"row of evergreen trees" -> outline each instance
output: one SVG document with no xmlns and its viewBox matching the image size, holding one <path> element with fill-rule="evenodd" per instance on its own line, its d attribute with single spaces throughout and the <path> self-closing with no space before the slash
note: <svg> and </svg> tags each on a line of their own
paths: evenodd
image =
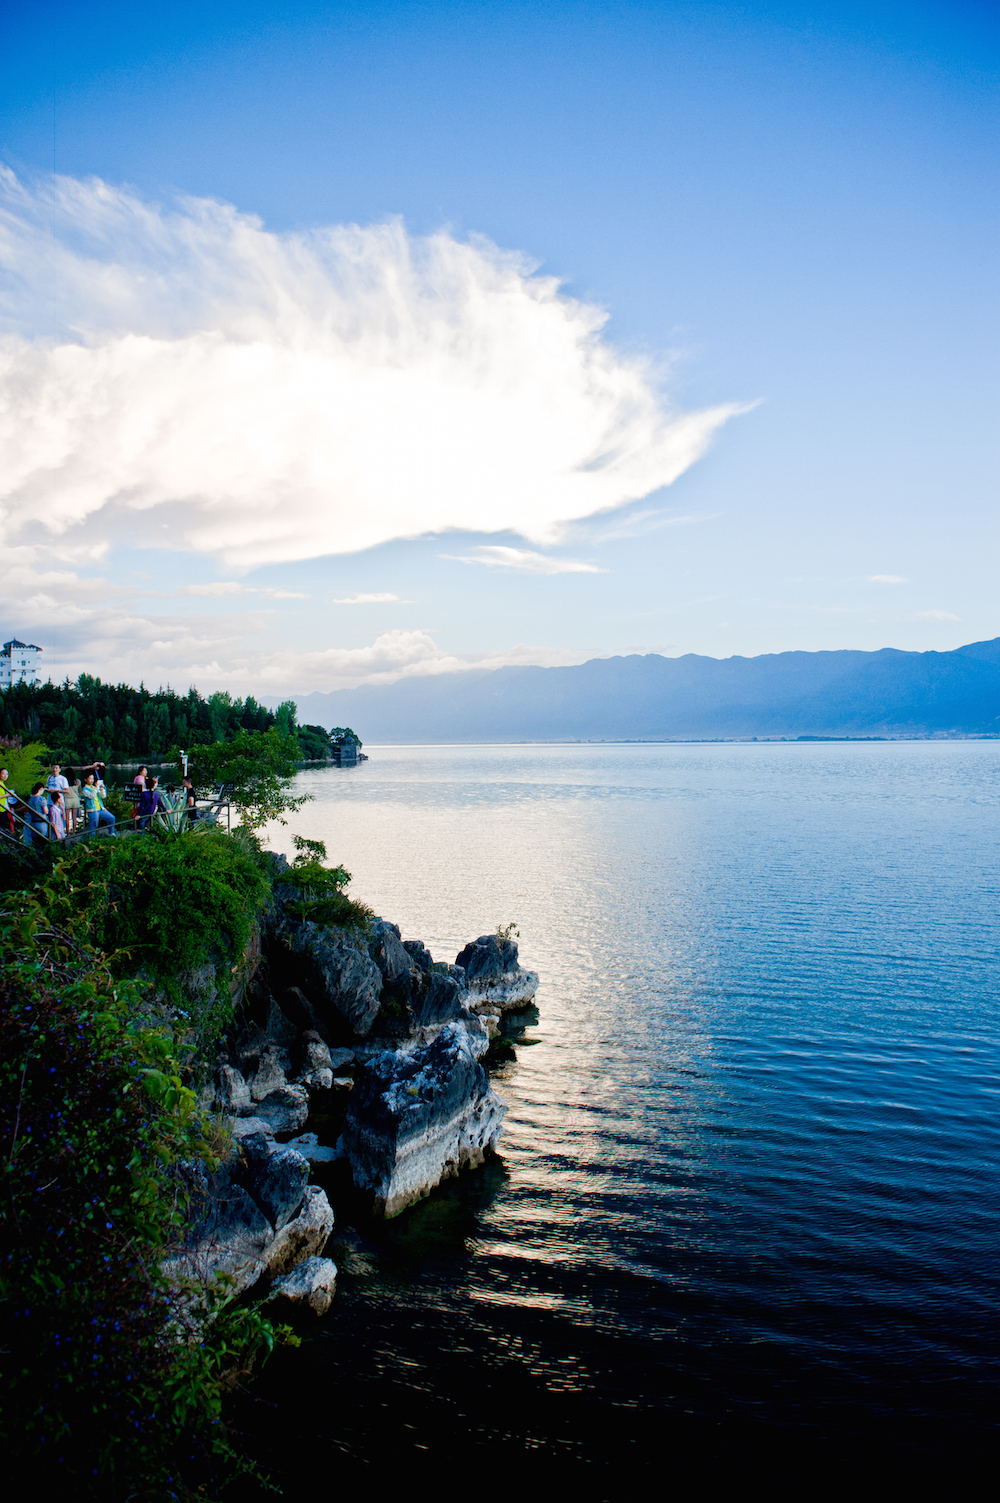
<svg viewBox="0 0 1000 1503">
<path fill-rule="evenodd" d="M 232 740 L 240 730 L 263 731 L 275 726 L 283 735 L 297 737 L 302 759 L 326 757 L 331 745 L 354 734 L 338 726 L 331 733 L 316 725 L 298 726 L 295 703 L 289 700 L 272 711 L 249 696 L 244 700 L 223 691 L 204 697 L 193 687 L 183 696 L 170 689 L 151 690 L 103 683 L 100 679 L 83 673 L 75 683 L 14 684 L 0 693 L 0 737 L 44 743 L 55 761 L 67 764 L 165 759 L 171 747 Z"/>
</svg>

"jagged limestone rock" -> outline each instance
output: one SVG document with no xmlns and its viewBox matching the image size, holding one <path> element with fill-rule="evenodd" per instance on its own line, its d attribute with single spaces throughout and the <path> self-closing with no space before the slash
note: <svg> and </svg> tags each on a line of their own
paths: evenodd
<svg viewBox="0 0 1000 1503">
<path fill-rule="evenodd" d="M 325 1193 L 319 1186 L 309 1185 L 306 1189 L 302 1206 L 297 1216 L 288 1222 L 265 1249 L 262 1258 L 262 1272 L 274 1278 L 286 1273 L 309 1257 L 321 1255 L 333 1229 L 334 1221 L 333 1212 Z"/>
<path fill-rule="evenodd" d="M 217 1086 L 215 1094 L 216 1109 L 228 1115 L 238 1115 L 250 1110 L 251 1104 L 250 1090 L 241 1072 L 224 1063 L 217 1072 Z"/>
<path fill-rule="evenodd" d="M 309 1113 L 309 1098 L 307 1089 L 301 1085 L 288 1084 L 272 1092 L 253 1107 L 254 1114 L 266 1122 L 273 1133 L 291 1133 L 299 1131 L 306 1123 Z"/>
<path fill-rule="evenodd" d="M 272 1286 L 269 1297 L 276 1302 L 288 1302 L 294 1306 L 310 1308 L 316 1315 L 323 1315 L 329 1308 L 336 1288 L 337 1268 L 331 1259 L 313 1256 L 301 1263 L 289 1273 L 278 1277 Z"/>
<path fill-rule="evenodd" d="M 423 1028 L 459 1020 L 463 1013 L 462 1003 L 463 993 L 460 984 L 452 976 L 436 971 L 427 973 L 420 971 L 418 984 L 412 989 L 408 1002 L 413 1027 Z"/>
<path fill-rule="evenodd" d="M 257 1116 L 250 1116 L 232 1121 L 230 1125 L 231 1136 L 237 1141 L 257 1133 L 261 1133 L 267 1137 L 273 1137 L 274 1130 L 269 1122 Z"/>
<path fill-rule="evenodd" d="M 370 926 L 368 946 L 370 955 L 386 981 L 392 982 L 408 976 L 413 966 L 413 961 L 401 942 L 399 926 L 377 917 Z"/>
<path fill-rule="evenodd" d="M 341 1042 L 345 1034 L 362 1038 L 370 1032 L 379 1012 L 383 978 L 363 940 L 343 931 L 320 927 L 312 922 L 285 925 L 282 937 L 301 979 L 301 988 L 309 998 L 316 1021 L 314 1026 L 328 1043 Z"/>
<path fill-rule="evenodd" d="M 436 966 L 425 946 L 419 941 L 400 941 L 398 926 L 377 918 L 371 928 L 370 951 L 383 976 L 381 1031 L 383 1035 L 403 1038 L 462 1018 L 462 979 L 450 974 L 453 968 Z"/>
<path fill-rule="evenodd" d="M 490 1086 L 467 1029 L 457 1022 L 446 1025 L 430 1043 L 413 1050 L 398 1050 L 377 1055 L 361 1071 L 349 1104 L 343 1142 L 356 1186 L 373 1191 L 375 1210 L 391 1217 L 465 1166 L 482 1163 L 487 1149 L 495 1147 L 506 1108 Z"/>
<path fill-rule="evenodd" d="M 274 1092 L 279 1091 L 288 1085 L 286 1072 L 290 1069 L 290 1059 L 288 1050 L 269 1040 L 261 1051 L 258 1068 L 250 1084 L 250 1093 L 254 1102 L 261 1102 Z"/>
<path fill-rule="evenodd" d="M 330 1050 L 316 1031 L 310 1030 L 303 1034 L 304 1056 L 301 1070 L 297 1078 L 300 1083 L 311 1089 L 330 1090 L 333 1083 L 333 1073 Z"/>
<path fill-rule="evenodd" d="M 309 1175 L 309 1164 L 303 1156 L 292 1148 L 279 1146 L 262 1132 L 242 1138 L 230 1171 L 233 1179 L 244 1187 L 277 1232 L 297 1215 L 302 1206 Z"/>
<path fill-rule="evenodd" d="M 260 1276 L 262 1256 L 274 1239 L 274 1228 L 245 1188 L 233 1180 L 226 1164 L 213 1174 L 201 1162 L 184 1166 L 182 1173 L 190 1198 L 191 1220 L 181 1245 L 170 1251 L 162 1266 L 167 1278 L 176 1283 L 188 1278 L 208 1283 L 219 1273 L 227 1275 L 233 1280 L 233 1293 L 239 1293 L 253 1285 Z"/>
<path fill-rule="evenodd" d="M 248 1189 L 234 1179 L 232 1169 L 244 1173 L 244 1165 L 224 1165 L 213 1174 L 200 1163 L 184 1166 L 183 1173 L 194 1216 L 181 1243 L 169 1251 L 162 1265 L 166 1277 L 176 1285 L 190 1279 L 209 1284 L 220 1272 L 230 1278 L 234 1295 L 253 1287 L 260 1279 L 285 1274 L 305 1259 L 322 1253 L 334 1225 L 333 1213 L 325 1193 L 317 1186 L 306 1185 L 296 1213 L 284 1220 L 284 1210 L 278 1213 L 283 1224 L 276 1230 Z M 286 1187 L 278 1202 L 297 1191 Z M 288 1151 L 279 1149 L 274 1156 L 281 1157 Z M 288 1157 L 302 1159 L 292 1152 Z"/>
<path fill-rule="evenodd" d="M 267 927 L 268 950 L 229 1057 L 216 1074 L 215 1105 L 231 1119 L 239 1159 L 216 1198 L 214 1230 L 201 1214 L 198 1234 L 186 1254 L 191 1272 L 196 1261 L 237 1272 L 241 1289 L 261 1278 L 279 1279 L 305 1259 L 320 1259 L 334 1222 L 323 1190 L 307 1184 L 308 1164 L 347 1159 L 357 1186 L 371 1191 L 376 1209 L 391 1217 L 463 1167 L 478 1165 L 499 1138 L 505 1107 L 491 1088 L 481 1063 L 504 1012 L 524 1009 L 533 998 L 538 978 L 520 967 L 515 943 L 484 935 L 462 950 L 455 965 L 436 963 L 422 941 L 402 941 L 398 927 L 379 918 L 361 935 L 288 917 L 279 901 Z M 351 1093 L 342 1137 L 335 1146 L 321 1145 L 314 1133 L 304 1134 L 293 1147 L 279 1147 L 273 1138 L 301 1132 L 309 1115 L 309 1093 L 324 1092 L 323 1121 L 340 1122 L 327 1116 L 337 1090 Z M 347 1065 L 357 1070 L 357 1079 L 336 1073 Z M 282 997 L 280 1006 L 270 992 L 272 984 Z"/>
<path fill-rule="evenodd" d="M 402 941 L 403 947 L 411 959 L 411 963 L 426 972 L 430 972 L 434 964 L 431 954 L 423 942 L 419 940 Z"/>
<path fill-rule="evenodd" d="M 538 983 L 538 974 L 526 970 L 519 965 L 517 944 L 511 939 L 502 940 L 495 934 L 480 937 L 464 948 L 456 958 L 456 965 L 465 971 L 469 1006 L 477 1013 L 502 1013 L 526 1008 L 534 998 Z"/>
</svg>

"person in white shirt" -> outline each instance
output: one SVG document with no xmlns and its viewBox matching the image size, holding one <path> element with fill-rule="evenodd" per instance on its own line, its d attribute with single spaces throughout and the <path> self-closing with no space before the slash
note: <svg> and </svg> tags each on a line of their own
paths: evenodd
<svg viewBox="0 0 1000 1503">
<path fill-rule="evenodd" d="M 59 763 L 52 766 L 51 772 L 46 781 L 46 789 L 62 791 L 69 787 L 68 779 L 61 773 Z"/>
</svg>

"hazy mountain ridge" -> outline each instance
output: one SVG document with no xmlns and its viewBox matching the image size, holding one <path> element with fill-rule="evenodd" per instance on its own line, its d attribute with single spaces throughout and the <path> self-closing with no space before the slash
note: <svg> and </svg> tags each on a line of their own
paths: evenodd
<svg viewBox="0 0 1000 1503">
<path fill-rule="evenodd" d="M 651 655 L 594 659 L 574 667 L 513 667 L 404 679 L 391 684 L 296 697 L 301 722 L 354 725 L 366 742 L 449 742 L 836 735 L 1000 734 L 1000 642 L 999 638 L 946 652 L 860 651 L 791 652 L 722 660 L 690 654 L 675 659 Z"/>
</svg>

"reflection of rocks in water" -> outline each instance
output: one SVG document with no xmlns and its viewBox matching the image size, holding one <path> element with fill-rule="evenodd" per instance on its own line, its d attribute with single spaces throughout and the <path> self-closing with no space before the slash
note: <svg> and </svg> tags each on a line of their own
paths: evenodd
<svg viewBox="0 0 1000 1503">
<path fill-rule="evenodd" d="M 481 1218 L 508 1183 L 509 1174 L 501 1159 L 495 1156 L 487 1159 L 474 1174 L 462 1174 L 441 1184 L 433 1195 L 417 1201 L 393 1219 L 372 1218 L 368 1202 L 348 1189 L 338 1201 L 340 1222 L 327 1250 L 337 1263 L 343 1278 L 374 1280 L 406 1276 L 408 1269 L 422 1267 L 429 1258 L 438 1263 L 462 1262 L 470 1256 L 481 1226 Z"/>
</svg>

